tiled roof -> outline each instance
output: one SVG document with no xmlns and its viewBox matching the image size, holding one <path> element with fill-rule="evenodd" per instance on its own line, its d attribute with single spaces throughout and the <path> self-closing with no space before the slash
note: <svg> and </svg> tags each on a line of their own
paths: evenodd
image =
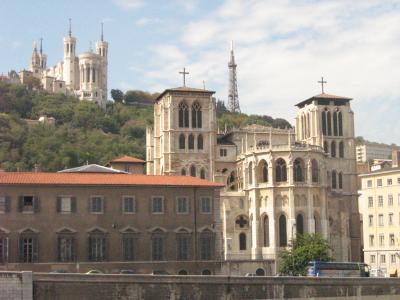
<svg viewBox="0 0 400 300">
<path fill-rule="evenodd" d="M 95 164 L 88 164 L 90 165 L 86 165 L 68 169 L 62 170 L 58 172 L 60 173 L 126 173 L 126 172 Z"/>
<path fill-rule="evenodd" d="M 124 155 L 126 156 L 124 156 L 111 160 L 110 163 L 145 163 L 145 161 L 135 157 Z"/>
<path fill-rule="evenodd" d="M 348 101 L 352 100 L 352 98 L 340 96 L 323 93 L 321 94 L 316 95 L 297 104 L 294 106 L 301 106 L 305 104 L 314 100 L 318 100 L 319 99 L 324 100 L 322 99 L 331 100 L 341 100 Z"/>
<path fill-rule="evenodd" d="M 179 87 L 177 88 L 173 88 L 164 90 L 156 99 L 156 102 L 163 97 L 166 93 L 171 92 L 187 92 L 202 93 L 206 93 L 211 95 L 215 93 L 216 92 L 208 90 L 195 88 L 185 87 Z"/>
<path fill-rule="evenodd" d="M 150 175 L 121 174 L 103 173 L 56 173 L 34 172 L 0 172 L 0 185 L 14 185 L 18 184 L 23 185 L 92 185 L 111 186 L 115 185 L 138 186 L 168 186 L 191 187 L 221 187 L 223 185 L 206 180 L 188 176 L 172 176 Z"/>
</svg>

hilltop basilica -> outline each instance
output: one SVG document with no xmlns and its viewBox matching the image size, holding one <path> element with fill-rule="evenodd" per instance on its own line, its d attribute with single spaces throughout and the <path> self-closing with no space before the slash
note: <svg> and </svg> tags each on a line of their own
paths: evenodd
<svg viewBox="0 0 400 300">
<path fill-rule="evenodd" d="M 279 251 L 287 247 L 296 233 L 318 233 L 329 240 L 333 248 L 332 254 L 337 261 L 360 261 L 360 242 L 359 217 L 357 201 L 356 164 L 354 137 L 354 117 L 349 98 L 323 93 L 298 102 L 295 129 L 283 129 L 254 125 L 219 133 L 217 128 L 216 105 L 211 91 L 183 86 L 165 90 L 156 100 L 154 107 L 154 126 L 147 128 L 146 150 L 147 174 L 192 176 L 211 180 L 225 185 L 221 191 L 220 221 L 210 225 L 218 232 L 222 232 L 221 241 L 221 258 L 230 262 L 233 269 L 237 268 L 239 273 L 254 272 L 254 266 L 264 265 L 256 270 L 274 275 Z M 231 111 L 239 111 L 236 77 L 236 67 L 232 48 L 229 66 L 230 75 L 229 106 Z"/>
</svg>

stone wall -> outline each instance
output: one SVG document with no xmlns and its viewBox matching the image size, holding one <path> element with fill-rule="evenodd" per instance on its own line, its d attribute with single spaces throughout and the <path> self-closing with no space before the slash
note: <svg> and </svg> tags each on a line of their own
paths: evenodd
<svg viewBox="0 0 400 300">
<path fill-rule="evenodd" d="M 278 277 L 238 277 L 216 276 L 163 276 L 141 275 L 93 275 L 71 274 L 52 274 L 36 273 L 33 280 L 34 300 L 94 299 L 98 300 L 159 299 L 211 300 L 216 299 L 310 299 L 378 299 L 395 299 L 400 299 L 400 278 L 310 278 L 300 277 L 296 278 Z"/>
<path fill-rule="evenodd" d="M 0 300 L 32 300 L 32 272 L 0 272 Z"/>
</svg>

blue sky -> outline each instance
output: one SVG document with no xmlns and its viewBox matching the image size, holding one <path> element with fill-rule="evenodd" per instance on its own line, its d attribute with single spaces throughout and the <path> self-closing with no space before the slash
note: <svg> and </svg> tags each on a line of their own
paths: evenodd
<svg viewBox="0 0 400 300">
<path fill-rule="evenodd" d="M 48 65 L 53 65 L 62 59 L 62 39 L 68 32 L 68 18 L 72 18 L 72 31 L 77 40 L 77 53 L 86 51 L 100 36 L 100 22 L 104 22 L 105 39 L 110 42 L 109 59 L 109 88 L 136 89 L 159 92 L 166 88 L 181 86 L 181 77 L 177 74 L 184 65 L 189 71 L 188 86 L 201 87 L 204 79 L 207 88 L 216 91 L 216 97 L 222 100 L 227 99 L 227 63 L 229 56 L 230 41 L 234 39 L 238 73 L 239 97 L 242 111 L 285 118 L 293 124 L 296 111 L 294 104 L 320 92 L 320 87 L 317 82 L 323 74 L 327 81 L 326 92 L 355 98 L 352 103 L 356 124 L 356 134 L 374 141 L 400 144 L 400 0 L 339 1 L 289 0 L 221 0 L 217 1 L 185 0 L 154 1 L 134 0 L 56 0 L 38 0 L 34 1 L 12 0 L 0 0 L 0 73 L 13 69 L 19 70 L 28 67 L 33 41 L 43 37 L 45 52 L 48 56 Z"/>
</svg>

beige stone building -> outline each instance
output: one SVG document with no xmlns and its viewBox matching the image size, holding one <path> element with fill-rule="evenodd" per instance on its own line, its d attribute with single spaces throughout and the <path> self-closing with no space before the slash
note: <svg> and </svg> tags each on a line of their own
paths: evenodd
<svg viewBox="0 0 400 300">
<path fill-rule="evenodd" d="M 153 176 L 113 173 L 24 173 L 0 172 L 0 270 L 21 270 L 48 271 L 62 269 L 74 272 L 85 272 L 91 269 L 98 269 L 108 273 L 117 272 L 122 269 L 133 270 L 137 273 L 148 274 L 154 271 L 165 271 L 171 274 L 198 274 L 219 273 L 221 268 L 221 231 L 219 195 L 220 184 L 191 177 L 173 176 Z"/>
<path fill-rule="evenodd" d="M 147 174 L 166 175 L 184 175 L 210 179 L 224 184 L 225 188 L 221 194 L 221 213 L 224 247 L 224 259 L 231 261 L 247 261 L 240 268 L 251 262 L 269 260 L 276 263 L 279 251 L 288 246 L 290 239 L 298 232 L 320 233 L 331 242 L 335 259 L 339 261 L 360 260 L 360 244 L 356 165 L 354 138 L 354 116 L 350 106 L 350 98 L 335 96 L 324 93 L 310 98 L 297 104 L 298 110 L 295 129 L 279 129 L 254 125 L 221 134 L 217 133 L 215 105 L 211 91 L 182 87 L 166 90 L 158 97 L 154 106 L 154 127 L 147 129 Z"/>
</svg>

